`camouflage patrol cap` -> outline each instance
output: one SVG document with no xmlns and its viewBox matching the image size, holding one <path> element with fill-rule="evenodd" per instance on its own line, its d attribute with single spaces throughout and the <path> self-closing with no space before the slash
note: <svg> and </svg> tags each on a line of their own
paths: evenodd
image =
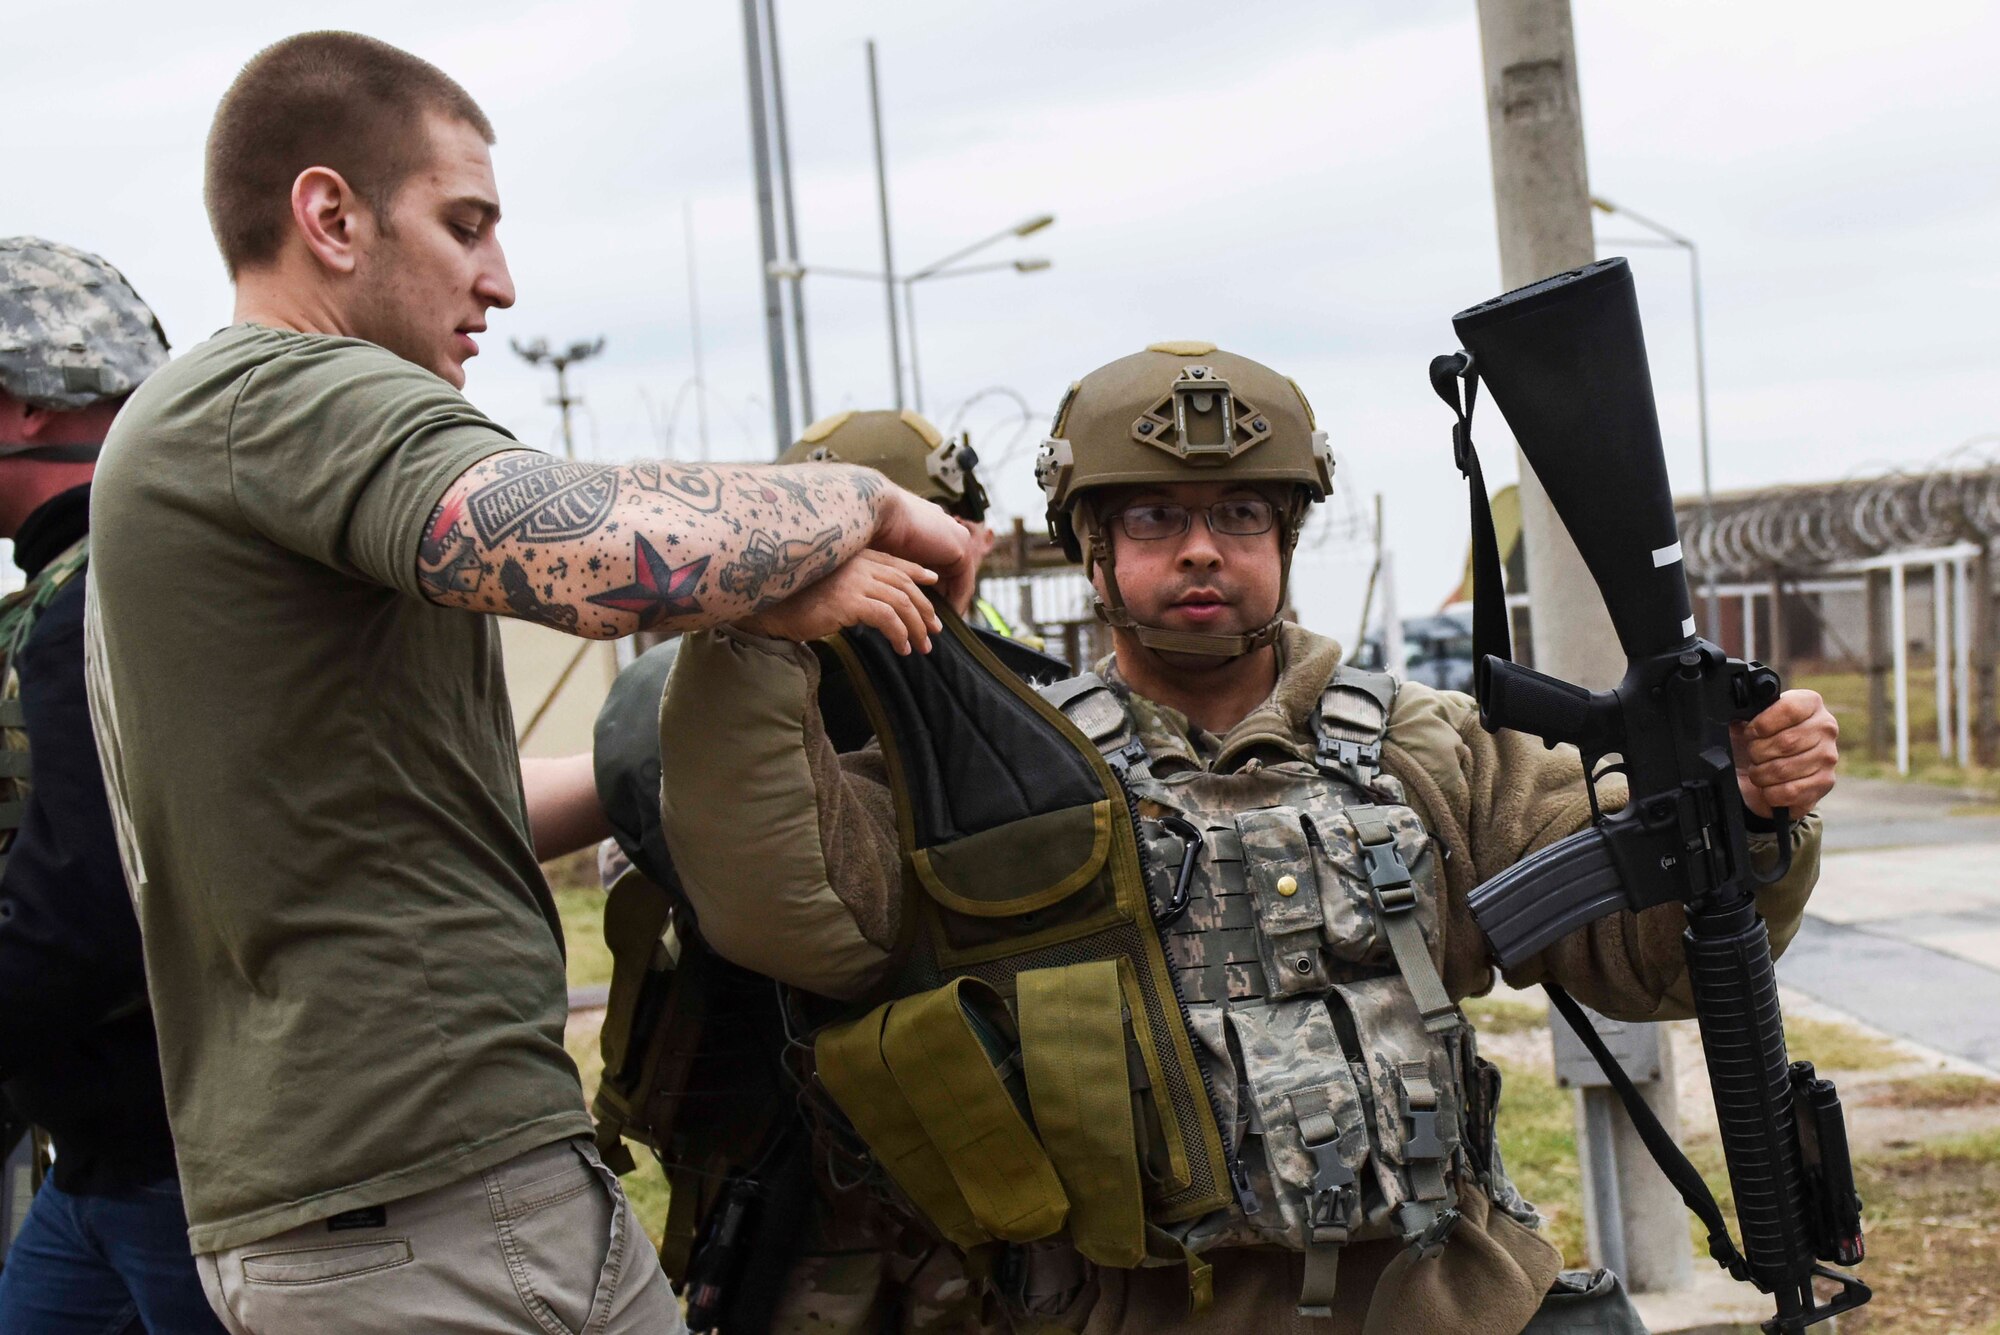
<svg viewBox="0 0 2000 1335">
<path fill-rule="evenodd" d="M 975 522 L 983 519 L 989 500 L 976 475 L 977 455 L 962 437 L 947 440 L 931 421 L 911 410 L 846 411 L 815 421 L 778 460 L 783 464 L 824 461 L 849 463 L 877 469 L 896 484 L 945 508 L 948 512 Z"/>
<path fill-rule="evenodd" d="M 123 397 L 166 362 L 170 345 L 156 317 L 120 272 L 95 254 L 35 237 L 0 238 L 0 387 L 19 399 L 47 408 L 72 411 Z"/>
</svg>

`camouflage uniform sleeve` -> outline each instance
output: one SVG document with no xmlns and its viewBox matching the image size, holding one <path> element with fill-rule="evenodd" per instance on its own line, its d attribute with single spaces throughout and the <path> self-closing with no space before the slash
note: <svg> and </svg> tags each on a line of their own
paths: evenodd
<svg viewBox="0 0 2000 1335">
<path fill-rule="evenodd" d="M 1466 907 L 1471 889 L 1526 856 L 1584 827 L 1590 819 L 1579 757 L 1572 747 L 1546 748 L 1535 738 L 1509 731 L 1489 735 L 1479 724 L 1474 700 L 1412 683 L 1401 687 L 1385 748 L 1385 768 L 1404 783 L 1412 803 L 1447 850 L 1443 953 L 1445 986 L 1454 998 L 1483 993 L 1493 985 L 1495 973 L 1484 938 Z M 1516 988 L 1554 980 L 1595 1010 L 1626 1020 L 1685 1018 L 1693 1013 L 1680 940 L 1684 918 L 1678 905 L 1666 904 L 1639 914 L 1616 913 L 1566 938 L 1508 973 L 1507 982 Z M 1758 892 L 1776 955 L 1795 937 L 1819 866 L 1820 820 L 1815 814 L 1793 826 L 1793 868 L 1784 880 Z M 1776 857 L 1775 835 L 1752 835 L 1752 854 L 1761 868 Z M 1615 779 L 1600 788 L 1607 809 L 1624 804 L 1623 782 Z"/>
<path fill-rule="evenodd" d="M 726 959 L 816 993 L 845 999 L 863 994 L 879 979 L 897 935 L 901 876 L 893 803 L 878 749 L 838 756 L 826 735 L 817 704 L 819 662 L 806 647 L 724 629 L 687 636 L 668 682 L 661 713 L 663 830 L 678 872 L 707 939 Z"/>
</svg>

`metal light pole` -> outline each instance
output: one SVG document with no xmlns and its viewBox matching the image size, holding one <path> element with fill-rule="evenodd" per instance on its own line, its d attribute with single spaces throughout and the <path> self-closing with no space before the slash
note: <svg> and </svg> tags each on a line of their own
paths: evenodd
<svg viewBox="0 0 2000 1335">
<path fill-rule="evenodd" d="M 695 376 L 694 389 L 699 445 L 703 462 L 709 458 L 709 441 L 705 397 L 706 393 L 697 285 L 697 270 L 691 201 L 683 199 L 684 246 L 686 262 L 691 343 Z"/>
<path fill-rule="evenodd" d="M 789 153 L 788 122 L 785 106 L 778 34 L 773 0 L 762 0 L 770 70 L 776 140 L 776 164 L 783 209 L 785 243 L 788 256 L 795 261 L 799 255 Z M 795 278 L 791 286 L 794 344 L 797 360 L 801 412 L 806 423 L 815 420 L 806 336 L 806 318 L 801 287 Z"/>
<path fill-rule="evenodd" d="M 1056 220 L 1053 214 L 1044 213 L 1035 215 L 1007 228 L 983 238 L 923 267 L 903 279 L 906 323 L 909 333 L 911 387 L 917 411 L 924 411 L 918 364 L 913 296 L 913 284 L 936 277 L 1010 267 L 1021 273 L 1035 272 L 1049 267 L 1048 260 L 1017 260 L 1008 265 L 975 266 L 953 270 L 950 266 L 1008 238 L 1023 238 L 1038 232 L 1053 224 Z"/>
<path fill-rule="evenodd" d="M 874 283 L 888 282 L 902 287 L 908 333 L 907 337 L 914 404 L 917 411 L 923 412 L 923 400 L 918 370 L 915 316 L 911 290 L 917 282 L 1005 270 L 1026 274 L 1044 271 L 1052 267 L 1052 261 L 1041 256 L 943 269 L 934 266 L 909 277 L 887 276 L 879 272 L 824 266 L 812 266 L 780 261 L 770 265 L 770 272 L 777 278 L 796 282 L 809 275 L 854 279 Z"/>
<path fill-rule="evenodd" d="M 742 0 L 750 109 L 752 155 L 755 171 L 761 249 L 764 266 L 765 319 L 772 392 L 771 397 L 776 452 L 782 452 L 794 438 L 791 426 L 790 389 L 783 324 L 782 297 L 772 267 L 776 260 L 776 231 L 763 70 L 758 0 Z"/>
<path fill-rule="evenodd" d="M 894 263 L 893 259 L 876 53 L 874 39 L 866 41 L 866 52 L 871 118 L 883 255 L 882 280 L 884 284 L 888 321 L 894 407 L 900 411 L 904 406 Z"/>
<path fill-rule="evenodd" d="M 583 401 L 567 393 L 566 368 L 596 355 L 603 350 L 605 340 L 601 336 L 593 341 L 573 343 L 561 352 L 551 352 L 546 339 L 537 339 L 525 346 L 517 341 L 510 341 L 514 352 L 532 365 L 548 364 L 555 370 L 557 393 L 550 403 L 559 408 L 565 458 L 575 458 L 572 433 L 570 408 Z"/>
<path fill-rule="evenodd" d="M 1712 521 L 1713 503 L 1705 374 L 1704 324 L 1700 281 L 1698 248 L 1692 240 L 1644 216 L 1594 195 L 1590 201 L 1595 208 L 1607 214 L 1625 217 L 1653 232 L 1671 246 L 1684 250 L 1689 260 L 1690 270 L 1697 387 L 1703 527 L 1708 528 Z M 1716 584 L 1713 570 L 1704 570 L 1704 598 L 1707 623 L 1703 630 L 1710 636 L 1719 638 L 1720 630 Z M 1773 640 L 1778 641 L 1778 631 L 1773 627 Z"/>
</svg>

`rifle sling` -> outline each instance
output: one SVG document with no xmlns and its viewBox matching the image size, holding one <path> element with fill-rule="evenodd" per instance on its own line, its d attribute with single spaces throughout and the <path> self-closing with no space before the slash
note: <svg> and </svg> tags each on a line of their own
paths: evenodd
<svg viewBox="0 0 2000 1335">
<path fill-rule="evenodd" d="M 1736 1247 L 1720 1207 L 1707 1184 L 1663 1126 L 1595 1030 L 1584 1010 L 1559 985 L 1545 982 L 1544 987 L 1556 1007 L 1600 1066 L 1625 1108 L 1648 1151 L 1690 1211 L 1700 1219 L 1708 1231 L 1707 1241 L 1711 1257 L 1737 1280 L 1750 1280 L 1746 1261 Z"/>
<path fill-rule="evenodd" d="M 1434 389 L 1458 417 L 1452 432 L 1454 460 L 1469 486 L 1474 616 L 1474 657 L 1476 675 L 1482 684 L 1488 655 L 1511 661 L 1511 632 L 1502 567 L 1487 487 L 1471 434 L 1470 424 L 1477 397 L 1478 376 L 1469 353 L 1433 359 L 1430 374 Z M 1455 381 L 1464 380 L 1462 404 Z"/>
</svg>

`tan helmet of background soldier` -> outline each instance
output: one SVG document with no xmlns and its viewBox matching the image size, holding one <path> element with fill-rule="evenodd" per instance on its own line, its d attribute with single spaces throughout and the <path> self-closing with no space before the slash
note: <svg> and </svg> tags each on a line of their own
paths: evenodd
<svg viewBox="0 0 2000 1335">
<path fill-rule="evenodd" d="M 982 559 L 994 544 L 994 536 L 984 521 L 989 499 L 975 472 L 978 456 L 962 436 L 948 439 L 926 418 L 909 410 L 845 411 L 814 422 L 778 460 L 783 464 L 830 461 L 875 468 L 904 489 L 938 504 L 962 523 L 975 539 L 974 560 Z M 973 596 L 969 590 L 965 600 L 969 607 Z M 968 607 L 955 608 L 963 616 Z"/>
<path fill-rule="evenodd" d="M 1095 612 L 1108 624 L 1128 631 L 1153 650 L 1233 659 L 1277 640 L 1294 551 L 1308 506 L 1328 497 L 1334 467 L 1324 431 L 1317 429 L 1310 406 L 1295 382 L 1269 368 L 1205 342 L 1164 342 L 1099 368 L 1069 387 L 1037 459 L 1036 476 L 1046 496 L 1051 533 L 1073 560 L 1084 561 L 1086 575 L 1102 572 Z M 1110 489 L 1212 481 L 1239 483 L 1276 491 L 1281 569 L 1278 604 L 1269 622 L 1250 633 L 1224 635 L 1138 624 L 1124 604 L 1106 524 L 1103 498 Z"/>
</svg>

